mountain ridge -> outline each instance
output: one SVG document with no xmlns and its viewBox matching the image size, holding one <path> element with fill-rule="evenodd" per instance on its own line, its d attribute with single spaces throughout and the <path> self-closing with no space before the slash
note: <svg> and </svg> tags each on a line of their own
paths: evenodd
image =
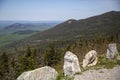
<svg viewBox="0 0 120 80">
<path fill-rule="evenodd" d="M 100 24 L 103 23 L 104 24 L 103 27 L 105 25 L 106 27 L 106 24 L 109 29 L 112 25 L 114 26 L 113 21 L 111 21 L 109 21 L 113 19 L 116 20 L 117 22 L 114 21 L 116 25 L 116 23 L 119 24 L 118 22 L 120 22 L 118 20 L 119 20 L 120 20 L 120 11 L 118 12 L 113 11 L 100 15 L 96 16 L 84 19 L 85 20 L 81 19 L 83 20 L 77 20 L 71 19 L 64 22 L 50 29 L 40 33 L 44 35 L 49 34 L 50 35 L 51 33 L 52 37 L 54 33 L 55 35 L 59 32 L 56 30 L 59 30 L 60 34 L 64 33 L 65 32 L 66 33 L 69 28 L 69 31 L 74 31 L 79 32 L 81 28 L 81 32 L 83 28 L 84 26 L 84 30 L 87 29 L 91 28 L 91 27 L 95 28 L 96 26 L 96 28 L 100 27 Z M 99 20 L 97 22 L 96 18 L 99 18 L 101 19 L 101 17 L 103 17 L 102 20 L 101 20 L 97 19 Z M 96 25 L 91 24 L 93 23 Z M 68 22 L 72 21 L 71 22 L 71 23 Z M 102 23 L 97 23 L 100 22 Z M 93 19 L 94 17 L 95 19 Z M 116 19 L 118 19 L 117 21 Z M 109 23 L 113 23 L 111 24 Z M 108 26 L 110 25 L 110 27 Z M 113 15 L 114 14 L 116 15 Z M 104 18 L 105 17 L 107 18 Z"/>
<path fill-rule="evenodd" d="M 115 35 L 116 33 L 120 33 L 120 11 L 112 11 L 99 15 L 95 16 L 84 19 L 79 20 L 71 19 L 68 20 L 62 23 L 57 25 L 54 27 L 44 31 L 40 32 L 37 33 L 31 36 L 26 39 L 21 40 L 18 42 L 12 44 L 12 45 L 15 44 L 14 47 L 15 45 L 18 46 L 24 46 L 29 44 L 32 45 L 32 44 L 35 45 L 41 44 L 39 43 L 43 41 L 45 42 L 45 41 L 47 42 L 52 41 L 71 40 L 76 39 L 81 37 L 85 38 L 89 38 L 93 37 L 97 35 L 99 35 L 103 37 L 112 36 L 110 35 Z M 39 40 L 40 42 L 37 41 Z"/>
</svg>

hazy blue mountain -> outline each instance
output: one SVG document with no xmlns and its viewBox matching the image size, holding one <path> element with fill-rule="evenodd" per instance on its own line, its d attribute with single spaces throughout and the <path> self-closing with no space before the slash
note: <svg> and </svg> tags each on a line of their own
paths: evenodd
<svg viewBox="0 0 120 80">
<path fill-rule="evenodd" d="M 5 21 L 0 21 L 0 29 L 13 24 L 15 23 L 28 24 L 34 24 L 38 25 L 43 24 L 57 24 L 63 21 L 13 21 L 3 20 Z"/>
<path fill-rule="evenodd" d="M 24 30 L 32 30 L 37 31 L 35 30 L 40 31 L 41 31 L 51 28 L 61 22 L 54 21 L 56 22 L 54 22 L 50 21 L 52 22 L 43 22 L 39 21 L 41 22 L 37 21 L 32 21 L 34 22 L 30 21 L 32 22 L 27 21 L 23 21 L 22 23 L 22 21 L 18 23 L 15 23 L 16 22 L 18 21 L 9 21 L 11 22 L 7 21 L 1 21 L 0 23 L 5 23 L 4 24 L 6 23 L 7 26 L 3 25 L 5 26 L 1 27 L 0 31 L 0 35 L 9 34 L 17 31 Z M 13 24 L 11 24 L 12 22 Z M 0 24 L 0 25 L 1 25 L 2 24 Z M 9 24 L 11 25 L 8 25 Z M 13 22 L 14 22 L 14 23 L 13 23 Z"/>
</svg>

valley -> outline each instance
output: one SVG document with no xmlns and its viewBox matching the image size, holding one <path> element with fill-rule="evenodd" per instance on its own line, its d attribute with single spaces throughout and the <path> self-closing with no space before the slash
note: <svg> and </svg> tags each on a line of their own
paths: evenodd
<svg viewBox="0 0 120 80">
<path fill-rule="evenodd" d="M 0 44 L 0 50 L 6 45 L 11 44 L 9 43 L 15 42 L 22 39 L 27 38 L 27 37 L 42 31 L 50 28 L 58 24 L 59 22 L 60 24 L 59 20 L 57 23 L 57 21 L 49 22 L 45 21 L 47 22 L 41 22 L 43 21 L 39 22 L 33 21 L 34 22 L 30 21 L 32 22 L 26 21 L 0 21 L 0 42 L 1 46 Z"/>
</svg>

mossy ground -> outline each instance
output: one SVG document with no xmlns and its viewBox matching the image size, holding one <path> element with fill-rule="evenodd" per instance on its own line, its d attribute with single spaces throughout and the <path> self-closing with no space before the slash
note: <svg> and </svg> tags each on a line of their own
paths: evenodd
<svg viewBox="0 0 120 80">
<path fill-rule="evenodd" d="M 67 76 L 63 76 L 65 75 L 60 73 L 57 78 L 56 80 L 73 80 L 73 77 Z"/>
</svg>

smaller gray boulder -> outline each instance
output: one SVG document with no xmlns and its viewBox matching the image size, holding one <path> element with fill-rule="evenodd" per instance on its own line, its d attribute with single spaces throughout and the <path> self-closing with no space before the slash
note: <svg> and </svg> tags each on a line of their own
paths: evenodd
<svg viewBox="0 0 120 80">
<path fill-rule="evenodd" d="M 85 59 L 83 59 L 83 66 L 82 64 L 83 68 L 86 68 L 88 66 L 93 66 L 97 64 L 98 60 L 97 56 L 97 52 L 94 50 L 89 51 L 85 56 Z"/>
<path fill-rule="evenodd" d="M 69 51 L 68 50 L 65 54 L 64 59 L 64 66 L 63 67 L 65 76 L 69 75 L 67 76 L 73 76 L 75 73 L 80 72 L 81 72 L 81 69 L 80 68 L 78 59 L 76 55 Z"/>
<path fill-rule="evenodd" d="M 113 59 L 117 56 L 118 52 L 117 48 L 116 43 L 110 43 L 112 44 L 108 44 L 107 53 L 106 54 L 106 58 L 111 59 Z"/>
<path fill-rule="evenodd" d="M 58 72 L 54 69 L 48 66 L 47 66 L 33 70 L 25 72 L 24 72 L 16 79 L 19 80 L 56 80 L 57 76 L 58 76 Z"/>
</svg>

